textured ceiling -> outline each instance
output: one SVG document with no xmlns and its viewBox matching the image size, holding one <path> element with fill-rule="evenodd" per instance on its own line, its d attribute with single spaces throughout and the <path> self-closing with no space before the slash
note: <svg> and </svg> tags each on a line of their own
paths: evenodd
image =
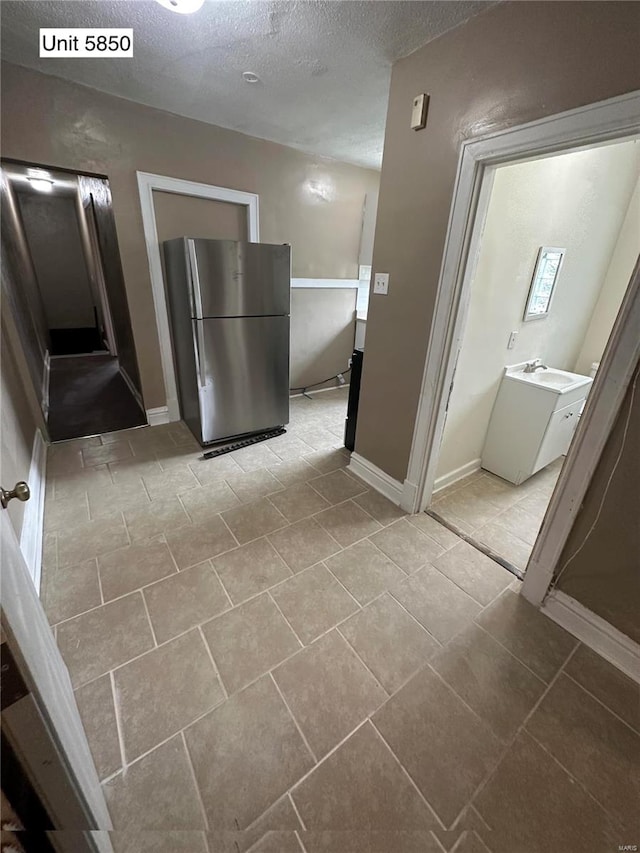
<svg viewBox="0 0 640 853">
<path fill-rule="evenodd" d="M 315 153 L 376 168 L 380 166 L 392 63 L 491 5 L 485 2 L 428 2 L 396 0 L 310 0 L 291 2 L 206 0 L 202 9 L 193 15 L 177 15 L 152 0 L 69 0 L 58 2 L 4 0 L 1 4 L 3 59 L 80 83 L 127 99 Z M 101 27 L 134 27 L 134 58 L 127 59 L 38 58 L 38 27 Z M 244 70 L 258 73 L 261 82 L 250 85 L 241 78 Z"/>
</svg>

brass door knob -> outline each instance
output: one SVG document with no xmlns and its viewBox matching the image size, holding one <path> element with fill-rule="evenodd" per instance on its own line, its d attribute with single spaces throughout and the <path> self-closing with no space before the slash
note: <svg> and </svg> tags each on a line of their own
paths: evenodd
<svg viewBox="0 0 640 853">
<path fill-rule="evenodd" d="M 7 508 L 9 501 L 15 498 L 23 502 L 28 500 L 30 497 L 30 490 L 28 485 L 25 481 L 20 481 L 15 485 L 13 490 L 8 491 L 1 487 L 0 488 L 0 502 L 3 508 Z"/>
</svg>

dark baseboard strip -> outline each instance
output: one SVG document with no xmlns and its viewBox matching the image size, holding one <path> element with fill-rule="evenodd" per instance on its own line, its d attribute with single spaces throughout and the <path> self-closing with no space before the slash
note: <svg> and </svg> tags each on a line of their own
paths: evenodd
<svg viewBox="0 0 640 853">
<path fill-rule="evenodd" d="M 426 509 L 425 513 L 439 523 L 454 533 L 460 538 L 504 568 L 515 576 L 521 581 L 524 577 L 524 573 L 511 563 L 484 544 L 479 542 L 464 532 L 454 524 L 430 509 Z"/>
</svg>

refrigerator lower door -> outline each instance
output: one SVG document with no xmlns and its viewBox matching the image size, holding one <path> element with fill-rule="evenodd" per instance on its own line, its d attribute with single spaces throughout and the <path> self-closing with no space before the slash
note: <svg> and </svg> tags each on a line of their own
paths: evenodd
<svg viewBox="0 0 640 853">
<path fill-rule="evenodd" d="M 196 346 L 201 435 L 200 440 L 205 444 L 225 438 L 263 430 L 288 423 L 289 417 L 289 316 L 266 317 L 212 318 L 194 321 L 194 339 Z"/>
</svg>

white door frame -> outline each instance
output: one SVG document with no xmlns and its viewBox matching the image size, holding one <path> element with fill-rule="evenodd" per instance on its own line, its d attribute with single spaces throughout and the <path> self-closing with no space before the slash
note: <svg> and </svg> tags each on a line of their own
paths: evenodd
<svg viewBox="0 0 640 853">
<path fill-rule="evenodd" d="M 488 207 L 492 174 L 497 165 L 549 156 L 569 149 L 593 147 L 640 134 L 640 92 L 634 92 L 463 143 L 460 156 L 434 314 L 414 430 L 407 477 L 403 489 L 403 508 L 411 512 L 423 511 L 431 502 L 449 397 L 462 340 L 474 268 Z M 564 466 L 530 561 L 522 593 L 538 606 L 546 595 L 553 572 L 570 531 L 640 355 L 640 344 L 637 339 L 640 305 L 640 288 L 636 272 L 591 391 L 578 432 Z"/>
<path fill-rule="evenodd" d="M 201 183 L 143 172 L 137 172 L 137 178 L 155 311 L 166 397 L 166 408 L 148 410 L 149 424 L 180 420 L 180 412 L 174 366 L 169 322 L 153 198 L 153 190 L 239 204 L 247 207 L 248 242 L 259 242 L 259 198 L 257 194 Z"/>
</svg>

